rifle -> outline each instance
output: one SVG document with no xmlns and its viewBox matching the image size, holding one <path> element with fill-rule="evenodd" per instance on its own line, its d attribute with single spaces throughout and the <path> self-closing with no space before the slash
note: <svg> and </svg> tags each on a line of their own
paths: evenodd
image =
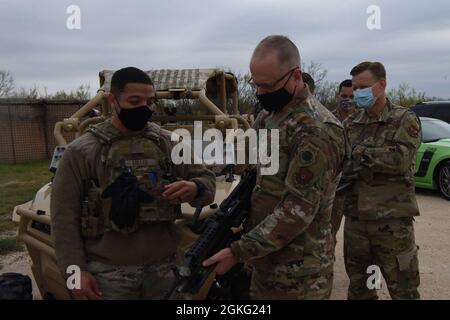
<svg viewBox="0 0 450 320">
<path fill-rule="evenodd" d="M 185 255 L 185 263 L 180 267 L 174 267 L 173 270 L 177 279 L 172 287 L 169 289 L 162 299 L 169 299 L 175 290 L 180 293 L 187 293 L 194 294 L 198 292 L 214 268 L 214 266 L 206 268 L 202 267 L 202 262 L 222 249 L 227 247 L 234 239 L 233 227 L 239 227 L 244 221 L 250 208 L 250 201 L 254 186 L 256 185 L 256 170 L 252 169 L 244 172 L 241 177 L 241 180 L 231 193 L 221 204 L 217 212 L 211 217 L 202 222 L 200 227 L 193 228 L 195 232 L 201 235 Z M 195 213 L 194 222 L 201 209 Z"/>
</svg>

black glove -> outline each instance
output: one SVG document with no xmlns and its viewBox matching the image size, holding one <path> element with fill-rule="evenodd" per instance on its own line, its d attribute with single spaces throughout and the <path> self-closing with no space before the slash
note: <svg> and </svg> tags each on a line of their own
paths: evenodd
<svg viewBox="0 0 450 320">
<path fill-rule="evenodd" d="M 130 228 L 134 226 L 139 215 L 140 205 L 141 202 L 150 202 L 154 200 L 154 198 L 146 192 L 140 189 L 138 183 L 137 179 L 133 174 L 126 172 L 120 175 L 116 180 L 105 189 L 102 194 L 102 198 L 108 198 L 112 197 L 112 201 L 110 213 L 110 220 L 119 228 Z"/>
</svg>

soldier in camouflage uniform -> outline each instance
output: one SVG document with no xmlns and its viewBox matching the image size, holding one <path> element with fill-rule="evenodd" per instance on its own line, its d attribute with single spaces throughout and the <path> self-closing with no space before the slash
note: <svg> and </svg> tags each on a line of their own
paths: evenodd
<svg viewBox="0 0 450 320">
<path fill-rule="evenodd" d="M 419 291 L 418 249 L 414 237 L 413 217 L 419 215 L 414 186 L 415 159 L 416 151 L 420 144 L 421 130 L 420 122 L 413 112 L 406 108 L 392 104 L 385 96 L 386 74 L 384 66 L 377 62 L 364 62 L 352 68 L 351 72 L 357 111 L 344 121 L 344 126 L 348 140 L 350 159 L 344 163 L 343 179 L 353 183 L 347 188 L 345 201 L 344 252 L 346 270 L 350 280 L 348 299 L 377 299 L 376 289 L 369 289 L 367 268 L 373 264 L 379 267 L 387 283 L 390 295 L 394 299 L 419 299 Z"/>
<path fill-rule="evenodd" d="M 299 53 L 297 47 L 285 36 L 268 36 L 258 45 L 253 54 L 250 67 L 257 96 L 266 111 L 261 113 L 256 120 L 255 129 L 279 130 L 279 171 L 273 175 L 261 175 L 262 164 L 257 165 L 257 182 L 252 198 L 252 209 L 244 227 L 246 232 L 239 241 L 232 243 L 230 248 L 222 250 L 204 262 L 205 267 L 216 263 L 216 273 L 223 274 L 238 262 L 244 262 L 253 268 L 250 293 L 252 299 L 328 299 L 331 293 L 333 278 L 333 242 L 331 232 L 330 215 L 335 192 L 342 167 L 344 152 L 343 128 L 339 121 L 311 95 L 301 76 Z"/>
<path fill-rule="evenodd" d="M 339 87 L 336 100 L 337 100 L 337 105 L 336 109 L 332 112 L 338 120 L 342 122 L 355 111 L 354 97 L 352 83 L 352 79 L 346 79 L 339 84 Z"/>
<path fill-rule="evenodd" d="M 171 267 L 183 257 L 179 252 L 180 232 L 174 222 L 181 214 L 180 203 L 187 202 L 194 206 L 211 203 L 215 193 L 215 175 L 202 165 L 173 164 L 170 158 L 173 145 L 171 133 L 148 121 L 151 115 L 150 105 L 155 96 L 153 84 L 148 75 L 139 69 L 131 67 L 115 71 L 111 81 L 111 90 L 108 99 L 114 111 L 111 119 L 92 127 L 84 134 L 68 145 L 60 162 L 53 182 L 51 203 L 52 231 L 58 264 L 64 276 L 69 265 L 77 265 L 81 271 L 81 288 L 71 290 L 72 298 L 80 299 L 160 299 L 175 281 Z"/>
<path fill-rule="evenodd" d="M 355 111 L 355 107 L 353 99 L 354 98 L 353 91 L 352 83 L 351 79 L 346 79 L 340 83 L 337 96 L 337 105 L 336 109 L 332 112 L 335 116 L 341 123 L 350 115 Z M 344 211 L 345 187 L 347 183 L 346 181 L 342 181 L 337 190 L 335 197 L 331 216 L 332 232 L 335 241 L 336 243 L 336 235 L 340 227 Z"/>
</svg>

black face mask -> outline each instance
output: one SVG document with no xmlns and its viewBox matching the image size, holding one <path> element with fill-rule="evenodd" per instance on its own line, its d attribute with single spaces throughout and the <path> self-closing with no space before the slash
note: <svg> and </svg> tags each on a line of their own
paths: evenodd
<svg viewBox="0 0 450 320">
<path fill-rule="evenodd" d="M 259 95 L 255 95 L 261 104 L 264 109 L 270 112 L 274 112 L 280 110 L 292 100 L 293 96 L 283 87 L 275 91 Z"/>
<path fill-rule="evenodd" d="M 290 71 L 291 72 L 288 78 L 284 84 L 281 88 L 275 91 L 264 94 L 256 95 L 256 96 L 263 108 L 269 112 L 275 112 L 282 109 L 286 105 L 292 100 L 294 95 L 288 92 L 285 87 L 291 77 L 293 72 L 296 68 Z M 296 89 L 295 87 L 294 92 L 295 94 Z"/>
<path fill-rule="evenodd" d="M 124 126 L 128 129 L 132 131 L 139 131 L 143 129 L 146 125 L 153 113 L 148 107 L 147 105 L 136 107 L 131 109 L 127 109 L 121 108 L 119 102 L 120 112 L 118 115 L 118 117 Z"/>
</svg>

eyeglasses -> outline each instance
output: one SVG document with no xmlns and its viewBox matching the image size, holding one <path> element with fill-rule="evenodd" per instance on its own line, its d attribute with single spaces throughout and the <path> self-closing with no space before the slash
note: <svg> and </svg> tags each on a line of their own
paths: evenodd
<svg viewBox="0 0 450 320">
<path fill-rule="evenodd" d="M 271 84 L 259 84 L 255 82 L 254 81 L 252 76 L 248 81 L 248 83 L 255 91 L 258 87 L 259 88 L 266 90 L 269 90 L 276 87 L 278 83 L 284 79 L 288 74 L 289 76 L 289 77 L 286 82 L 285 85 L 289 80 L 295 70 L 300 68 L 297 66 L 290 70 L 280 78 L 270 85 Z"/>
</svg>

